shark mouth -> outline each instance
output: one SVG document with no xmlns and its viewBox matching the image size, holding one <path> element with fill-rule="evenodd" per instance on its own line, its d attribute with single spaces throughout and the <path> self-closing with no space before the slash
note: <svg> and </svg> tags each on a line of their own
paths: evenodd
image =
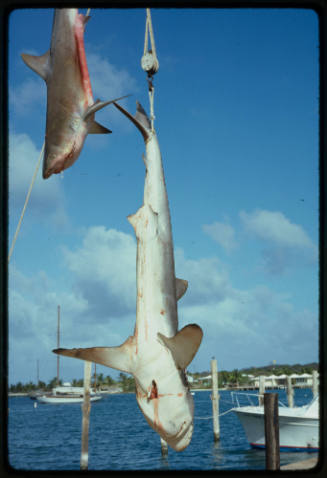
<svg viewBox="0 0 327 478">
<path fill-rule="evenodd" d="M 185 449 L 189 444 L 193 433 L 193 421 L 191 424 L 187 424 L 187 422 L 183 422 L 181 426 L 179 431 L 174 436 L 168 437 L 167 438 L 167 443 L 173 448 L 177 451 L 181 451 Z"/>
<path fill-rule="evenodd" d="M 52 174 L 58 174 L 62 172 L 62 171 L 66 169 L 74 162 L 76 153 L 76 146 L 75 142 L 74 142 L 70 152 L 62 155 L 58 155 L 55 159 L 51 160 L 51 161 L 48 167 L 44 169 L 43 174 L 43 178 L 45 179 L 49 178 Z M 45 159 L 45 165 L 46 163 L 46 157 Z"/>
</svg>

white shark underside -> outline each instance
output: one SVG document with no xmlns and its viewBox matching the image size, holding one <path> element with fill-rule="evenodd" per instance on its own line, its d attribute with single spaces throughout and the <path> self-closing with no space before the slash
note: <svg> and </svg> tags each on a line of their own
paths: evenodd
<svg viewBox="0 0 327 478">
<path fill-rule="evenodd" d="M 90 17 L 78 13 L 78 9 L 56 9 L 54 15 L 50 50 L 40 57 L 22 53 L 22 59 L 28 66 L 45 80 L 47 87 L 47 106 L 45 148 L 43 163 L 43 178 L 48 178 L 54 173 L 58 173 L 72 165 L 78 157 L 82 149 L 87 134 L 94 133 L 111 133 L 111 131 L 94 121 L 95 112 L 113 102 L 111 101 L 103 102 L 98 100 L 94 102 L 86 60 L 84 44 L 84 27 Z"/>
<path fill-rule="evenodd" d="M 138 105 L 137 117 L 132 116 L 118 104 L 114 103 L 137 127 L 141 132 L 146 144 L 146 155 L 144 159 L 146 170 L 143 205 L 135 214 L 128 217 L 135 231 L 137 242 L 137 291 L 136 322 L 134 335 L 118 348 L 98 347 L 86 349 L 59 349 L 54 352 L 64 355 L 92 361 L 133 374 L 135 380 L 137 401 L 150 426 L 174 449 L 178 451 L 183 450 L 190 442 L 193 430 L 193 401 L 186 378 L 185 369 L 195 355 L 202 340 L 202 329 L 195 324 L 188 325 L 178 332 L 177 300 L 184 294 L 187 288 L 187 281 L 175 278 L 175 270 L 170 216 L 160 151 L 155 131 L 151 130 L 149 121 L 142 107 Z"/>
</svg>

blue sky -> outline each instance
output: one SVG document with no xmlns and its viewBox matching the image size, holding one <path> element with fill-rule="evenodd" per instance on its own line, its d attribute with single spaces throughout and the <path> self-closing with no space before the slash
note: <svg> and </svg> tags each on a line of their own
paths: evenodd
<svg viewBox="0 0 327 478">
<path fill-rule="evenodd" d="M 219 369 L 228 370 L 271 363 L 304 363 L 318 360 L 318 138 L 319 64 L 318 19 L 314 11 L 301 9 L 152 9 L 152 19 L 160 68 L 154 79 L 156 127 L 162 154 L 171 213 L 175 251 L 176 275 L 189 281 L 188 291 L 179 303 L 179 327 L 195 322 L 203 328 L 204 338 L 198 353 L 190 366 L 189 371 L 209 370 L 211 356 L 217 357 Z M 135 318 L 135 277 L 136 243 L 133 231 L 125 217 L 141 207 L 144 187 L 143 141 L 139 134 L 120 112 L 109 106 L 95 115 L 97 121 L 114 131 L 111 135 L 90 135 L 77 162 L 62 174 L 43 181 L 40 169 L 9 266 L 9 382 L 36 380 L 36 361 L 40 360 L 40 379 L 47 381 L 56 376 L 56 356 L 50 352 L 56 345 L 57 304 L 61 304 L 61 343 L 62 347 L 118 345 L 133 333 Z M 15 10 L 10 17 L 9 46 L 9 121 L 10 146 L 9 169 L 9 245 L 12 240 L 44 139 L 46 108 L 46 88 L 44 83 L 20 58 L 21 53 L 43 54 L 50 46 L 53 9 L 25 10 Z M 146 76 L 139 63 L 144 49 L 145 9 L 93 9 L 85 33 L 86 52 L 94 98 L 105 100 L 131 94 L 122 104 L 134 113 L 136 99 L 149 111 Z M 64 380 L 83 376 L 82 361 L 62 358 L 61 375 Z M 116 371 L 99 366 L 99 372 L 116 377 Z"/>
</svg>

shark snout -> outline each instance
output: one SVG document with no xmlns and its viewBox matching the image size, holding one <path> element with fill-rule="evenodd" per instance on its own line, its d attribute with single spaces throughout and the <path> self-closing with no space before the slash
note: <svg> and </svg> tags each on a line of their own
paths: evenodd
<svg viewBox="0 0 327 478">
<path fill-rule="evenodd" d="M 81 151 L 81 147 L 76 147 L 76 143 L 74 143 L 68 148 L 63 151 L 58 151 L 53 149 L 45 152 L 43 163 L 43 178 L 45 179 L 49 178 L 53 174 L 59 174 L 64 170 L 70 167 L 77 159 Z"/>
<path fill-rule="evenodd" d="M 193 432 L 193 422 L 185 421 L 181 424 L 179 431 L 175 434 L 177 435 L 171 436 L 167 435 L 166 438 L 167 443 L 176 451 L 181 451 L 185 449 L 189 444 L 191 440 Z"/>
<path fill-rule="evenodd" d="M 170 393 L 166 395 L 159 393 L 157 398 L 147 398 L 138 396 L 138 402 L 140 407 L 150 426 L 176 451 L 181 451 L 187 447 L 191 441 L 193 430 L 193 403 L 192 399 L 189 400 L 187 394 L 181 393 L 178 394 Z"/>
</svg>

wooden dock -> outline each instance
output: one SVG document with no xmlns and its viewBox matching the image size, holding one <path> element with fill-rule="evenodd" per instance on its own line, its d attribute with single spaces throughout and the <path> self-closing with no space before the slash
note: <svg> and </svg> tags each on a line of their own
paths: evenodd
<svg viewBox="0 0 327 478">
<path fill-rule="evenodd" d="M 312 458 L 296 462 L 281 466 L 280 469 L 283 470 L 304 470 L 313 468 L 317 465 L 318 461 L 318 456 Z"/>
</svg>

